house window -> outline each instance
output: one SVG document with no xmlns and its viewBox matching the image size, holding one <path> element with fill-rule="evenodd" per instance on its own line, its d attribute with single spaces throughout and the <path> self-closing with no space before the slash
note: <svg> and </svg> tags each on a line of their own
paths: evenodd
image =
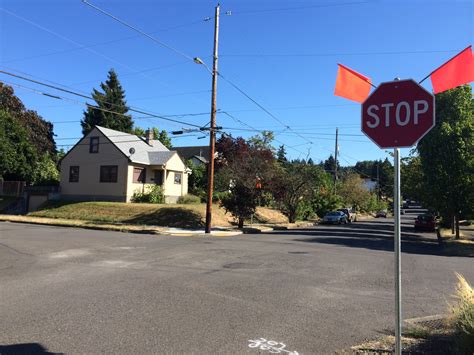
<svg viewBox="0 0 474 355">
<path fill-rule="evenodd" d="M 177 184 L 181 184 L 181 182 L 182 174 L 180 173 L 174 173 L 174 183 Z"/>
<path fill-rule="evenodd" d="M 79 166 L 70 166 L 69 175 L 69 182 L 79 182 Z"/>
<path fill-rule="evenodd" d="M 92 153 L 98 153 L 99 151 L 99 137 L 91 137 L 90 140 L 89 152 Z"/>
<path fill-rule="evenodd" d="M 146 169 L 138 167 L 134 167 L 133 178 L 133 182 L 136 183 L 145 183 L 146 175 Z"/>
<path fill-rule="evenodd" d="M 115 166 L 101 166 L 100 169 L 100 182 L 107 182 L 116 183 L 117 181 L 118 170 L 118 166 L 114 165 Z"/>
</svg>

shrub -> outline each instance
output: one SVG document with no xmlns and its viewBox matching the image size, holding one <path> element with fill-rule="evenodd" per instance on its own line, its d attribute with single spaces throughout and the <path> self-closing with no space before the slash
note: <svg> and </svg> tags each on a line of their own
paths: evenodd
<svg viewBox="0 0 474 355">
<path fill-rule="evenodd" d="M 135 191 L 131 199 L 133 201 L 131 202 L 140 203 L 155 203 L 157 204 L 166 202 L 165 201 L 165 200 L 163 192 L 162 187 L 158 185 L 148 185 L 146 188 L 146 192 Z"/>
<path fill-rule="evenodd" d="M 456 287 L 456 292 L 454 296 L 457 300 L 456 304 L 451 306 L 452 317 L 451 320 L 456 331 L 456 340 L 457 350 L 459 354 L 470 354 L 474 353 L 474 290 L 465 279 L 464 277 L 456 273 L 458 279 L 458 283 Z"/>
<path fill-rule="evenodd" d="M 187 195 L 179 197 L 177 201 L 178 204 L 198 204 L 201 202 L 201 198 L 198 196 L 193 195 L 191 194 L 187 194 Z"/>
</svg>

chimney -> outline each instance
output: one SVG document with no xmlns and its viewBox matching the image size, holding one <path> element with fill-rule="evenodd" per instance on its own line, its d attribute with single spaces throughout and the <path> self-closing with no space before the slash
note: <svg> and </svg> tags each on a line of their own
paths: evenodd
<svg viewBox="0 0 474 355">
<path fill-rule="evenodd" d="M 145 133 L 145 135 L 146 143 L 151 146 L 153 146 L 153 141 L 154 137 L 153 134 L 153 130 L 152 130 L 148 128 Z"/>
</svg>

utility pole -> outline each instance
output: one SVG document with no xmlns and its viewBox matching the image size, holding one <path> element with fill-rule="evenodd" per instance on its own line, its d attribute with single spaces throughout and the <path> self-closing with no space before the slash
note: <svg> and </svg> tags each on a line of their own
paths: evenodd
<svg viewBox="0 0 474 355">
<path fill-rule="evenodd" d="M 338 163 L 338 128 L 336 128 L 336 132 L 335 147 L 335 161 L 334 180 L 334 193 L 336 194 L 337 175 Z"/>
<path fill-rule="evenodd" d="M 380 199 L 380 189 L 379 172 L 379 161 L 377 161 L 377 201 L 381 200 Z"/>
<path fill-rule="evenodd" d="M 212 78 L 212 91 L 211 108 L 210 133 L 209 153 L 208 176 L 208 189 L 207 194 L 206 217 L 205 233 L 211 233 L 212 219 L 212 199 L 213 195 L 214 173 L 215 140 L 216 116 L 216 101 L 217 87 L 218 65 L 218 46 L 219 24 L 220 5 L 218 4 L 215 8 L 214 48 Z"/>
</svg>

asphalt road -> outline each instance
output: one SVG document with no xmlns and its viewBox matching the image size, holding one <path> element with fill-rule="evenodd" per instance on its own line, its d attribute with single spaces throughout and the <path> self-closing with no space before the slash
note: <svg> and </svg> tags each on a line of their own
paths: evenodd
<svg viewBox="0 0 474 355">
<path fill-rule="evenodd" d="M 318 226 L 313 229 L 285 231 L 266 234 L 221 238 L 155 236 L 6 223 L 0 223 L 0 353 L 47 353 L 161 353 L 198 353 L 205 354 L 270 353 L 249 347 L 249 341 L 261 338 L 284 343 L 286 352 L 295 351 L 301 354 L 328 354 L 377 336 L 393 328 L 393 244 L 391 219 L 377 219 L 344 226 Z M 413 233 L 409 216 L 404 216 L 402 265 L 403 273 L 403 317 L 408 318 L 444 313 L 455 284 L 454 271 L 460 272 L 474 282 L 473 258 L 445 256 L 439 247 L 429 240 L 421 241 L 420 237 L 434 237 L 429 234 Z"/>
</svg>

